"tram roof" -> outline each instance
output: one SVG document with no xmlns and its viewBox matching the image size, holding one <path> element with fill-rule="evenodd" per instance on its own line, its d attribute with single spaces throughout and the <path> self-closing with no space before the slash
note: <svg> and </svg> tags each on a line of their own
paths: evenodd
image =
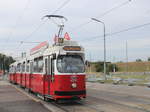
<svg viewBox="0 0 150 112">
<path fill-rule="evenodd" d="M 51 46 L 48 46 L 47 48 L 39 50 L 39 51 L 31 55 L 24 57 L 26 58 L 21 58 L 15 62 L 10 65 L 17 65 L 18 63 L 22 63 L 26 61 L 31 60 L 37 57 L 49 55 L 56 53 L 57 54 L 61 53 L 62 54 L 67 52 L 74 53 L 83 53 L 84 52 L 84 48 L 81 46 L 75 41 L 70 41 L 64 40 L 64 42 L 62 43 L 58 43 Z M 74 50 L 70 51 L 66 51 L 63 49 L 65 46 L 72 47 L 80 47 L 80 51 L 72 51 Z"/>
</svg>

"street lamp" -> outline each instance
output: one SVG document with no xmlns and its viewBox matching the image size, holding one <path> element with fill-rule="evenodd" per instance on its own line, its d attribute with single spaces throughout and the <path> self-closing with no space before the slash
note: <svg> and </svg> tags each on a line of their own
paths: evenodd
<svg viewBox="0 0 150 112">
<path fill-rule="evenodd" d="M 95 18 L 90 18 L 95 21 L 103 24 L 104 32 L 103 36 L 104 38 L 104 75 L 106 81 L 106 46 L 105 33 L 105 23 Z"/>
</svg>

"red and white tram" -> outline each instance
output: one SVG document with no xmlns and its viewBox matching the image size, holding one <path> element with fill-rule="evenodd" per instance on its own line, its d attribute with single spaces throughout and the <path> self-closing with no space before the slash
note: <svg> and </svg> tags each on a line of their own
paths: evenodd
<svg viewBox="0 0 150 112">
<path fill-rule="evenodd" d="M 55 44 L 51 46 L 49 46 L 47 42 L 43 42 L 41 43 L 30 51 L 30 55 L 25 58 L 18 61 L 10 65 L 10 79 L 9 77 L 10 82 L 15 83 L 23 87 L 28 89 L 33 92 L 45 98 L 56 99 L 54 100 L 65 99 L 81 99 L 86 97 L 85 75 L 84 56 L 84 51 L 83 47 L 79 46 L 77 42 L 68 40 L 64 40 L 63 38 L 58 38 L 58 43 Z"/>
</svg>

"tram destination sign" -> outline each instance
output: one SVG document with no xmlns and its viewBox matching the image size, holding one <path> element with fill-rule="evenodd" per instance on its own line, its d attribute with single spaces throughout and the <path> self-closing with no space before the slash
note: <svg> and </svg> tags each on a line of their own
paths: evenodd
<svg viewBox="0 0 150 112">
<path fill-rule="evenodd" d="M 79 46 L 65 46 L 64 45 L 63 50 L 68 51 L 81 51 L 81 47 Z"/>
</svg>

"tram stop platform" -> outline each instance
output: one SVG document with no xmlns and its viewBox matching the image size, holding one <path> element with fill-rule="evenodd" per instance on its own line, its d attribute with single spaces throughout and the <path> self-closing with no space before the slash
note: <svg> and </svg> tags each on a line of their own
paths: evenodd
<svg viewBox="0 0 150 112">
<path fill-rule="evenodd" d="M 46 108 L 42 105 L 42 104 L 31 97 L 25 94 L 17 89 L 18 88 L 10 84 L 6 81 L 0 80 L 0 112 L 51 112 Z"/>
</svg>

